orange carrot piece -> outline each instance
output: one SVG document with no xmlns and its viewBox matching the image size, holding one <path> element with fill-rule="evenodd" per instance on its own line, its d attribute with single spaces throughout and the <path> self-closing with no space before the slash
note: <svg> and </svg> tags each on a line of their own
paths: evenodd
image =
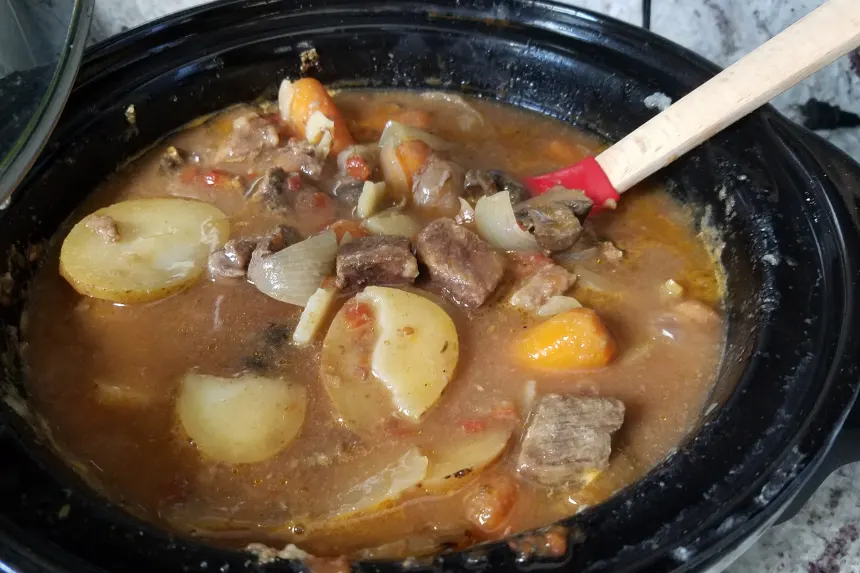
<svg viewBox="0 0 860 573">
<path fill-rule="evenodd" d="M 594 310 L 582 307 L 559 314 L 527 330 L 522 338 L 516 342 L 513 351 L 519 362 L 525 365 L 548 370 L 567 370 L 602 367 L 609 363 L 616 353 L 616 344 L 610 332 Z"/>
<path fill-rule="evenodd" d="M 398 162 L 406 175 L 408 187 L 411 189 L 413 177 L 426 163 L 430 155 L 431 151 L 430 147 L 422 141 L 418 140 L 412 140 L 400 144 L 395 150 Z"/>
</svg>

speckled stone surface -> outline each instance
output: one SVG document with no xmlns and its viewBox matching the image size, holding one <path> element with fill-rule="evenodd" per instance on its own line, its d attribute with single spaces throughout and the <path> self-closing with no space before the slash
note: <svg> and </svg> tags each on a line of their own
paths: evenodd
<svg viewBox="0 0 860 573">
<path fill-rule="evenodd" d="M 860 464 L 852 464 L 837 471 L 825 481 L 817 492 L 794 518 L 770 529 L 726 571 L 730 573 L 856 573 L 860 572 Z M 652 30 L 725 67 L 820 4 L 822 0 L 652 0 Z M 812 97 L 860 115 L 860 53 L 843 58 L 773 101 L 779 110 L 799 122 L 804 118 L 799 107 Z M 100 0 L 97 4 L 91 39 L 98 40 L 174 11 L 202 4 L 204 0 Z M 569 0 L 571 4 L 604 13 L 636 25 L 642 24 L 642 0 Z M 860 128 L 850 128 L 818 132 L 860 161 Z"/>
</svg>

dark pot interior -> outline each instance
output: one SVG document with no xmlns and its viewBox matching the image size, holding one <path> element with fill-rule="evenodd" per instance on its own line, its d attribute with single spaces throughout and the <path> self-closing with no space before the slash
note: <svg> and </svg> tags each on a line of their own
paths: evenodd
<svg viewBox="0 0 860 573">
<path fill-rule="evenodd" d="M 322 58 L 316 77 L 341 86 L 448 89 L 504 101 L 558 117 L 615 140 L 657 113 L 642 102 L 657 90 L 677 99 L 714 73 L 713 65 L 652 34 L 588 13 L 543 2 L 472 3 L 468 8 L 451 1 L 388 4 L 369 0 L 315 0 L 301 5 L 278 0 L 270 2 L 226 2 L 174 16 L 91 49 L 57 131 L 0 222 L 0 247 L 8 253 L 9 276 L 0 315 L 9 335 L 4 342 L 4 383 L 26 397 L 26 373 L 14 348 L 20 314 L 33 268 L 26 255 L 28 246 L 47 240 L 89 191 L 126 160 L 190 119 L 274 89 L 281 77 L 299 75 L 299 51 L 314 46 Z M 575 571 L 682 571 L 713 564 L 772 519 L 817 464 L 854 399 L 857 383 L 857 350 L 858 242 L 849 194 L 859 186 L 854 174 L 837 181 L 829 169 L 840 155 L 766 107 L 695 150 L 663 172 L 670 191 L 719 229 L 726 244 L 721 256 L 728 275 L 728 343 L 712 401 L 721 405 L 703 417 L 703 426 L 645 478 L 604 503 L 565 521 L 570 533 L 569 554 L 553 562 L 524 558 L 500 542 L 426 560 L 434 569 L 507 570 L 558 565 Z M 152 529 L 91 493 L 41 442 L 25 420 L 0 403 L 0 558 L 27 570 L 100 571 L 235 571 L 259 569 L 246 555 L 217 550 Z M 130 103 L 136 106 L 137 127 L 127 124 L 123 111 Z M 397 563 L 356 564 L 365 570 L 395 570 Z M 271 569 L 287 569 L 295 565 L 281 562 Z M 57 515 L 68 504 L 68 516 Z"/>
</svg>

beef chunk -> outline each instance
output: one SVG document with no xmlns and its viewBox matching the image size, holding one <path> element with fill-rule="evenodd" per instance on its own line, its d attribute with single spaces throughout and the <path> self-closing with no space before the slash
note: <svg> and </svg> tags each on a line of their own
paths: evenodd
<svg viewBox="0 0 860 573">
<path fill-rule="evenodd" d="M 92 215 L 87 218 L 86 227 L 101 237 L 106 242 L 115 242 L 119 240 L 119 232 L 115 221 L 110 216 L 96 215 Z"/>
<path fill-rule="evenodd" d="M 160 165 L 160 170 L 167 172 L 174 171 L 185 164 L 188 155 L 174 146 L 170 146 L 161 154 Z"/>
<path fill-rule="evenodd" d="M 510 297 L 510 302 L 512 306 L 531 312 L 535 312 L 552 297 L 561 295 L 573 285 L 576 279 L 576 275 L 570 273 L 561 266 L 553 264 L 546 264 L 538 269 L 535 273 L 520 282 Z"/>
<path fill-rule="evenodd" d="M 611 434 L 619 429 L 623 422 L 625 407 L 621 401 L 610 398 L 565 396 L 550 393 L 539 400 L 524 433 L 518 458 L 518 470 L 522 475 L 545 485 L 557 485 L 574 482 L 584 485 L 593 477 L 593 473 L 607 468 L 611 449 Z"/>
<path fill-rule="evenodd" d="M 254 198 L 264 201 L 269 205 L 273 207 L 279 207 L 287 204 L 288 176 L 287 172 L 278 167 L 272 167 L 267 169 L 251 191 Z"/>
<path fill-rule="evenodd" d="M 250 239 L 232 239 L 227 242 L 223 248 L 212 253 L 208 260 L 208 266 L 210 274 L 213 279 L 222 278 L 241 278 L 245 276 L 252 253 L 258 241 L 254 238 Z"/>
<path fill-rule="evenodd" d="M 217 154 L 217 161 L 243 161 L 253 159 L 265 149 L 272 149 L 278 147 L 279 143 L 278 131 L 271 123 L 261 117 L 255 112 L 249 112 L 236 118 L 233 122 L 231 135 L 224 147 Z"/>
<path fill-rule="evenodd" d="M 301 240 L 301 235 L 295 228 L 282 225 L 279 225 L 269 232 L 266 236 L 229 240 L 223 248 L 212 253 L 207 261 L 210 275 L 213 279 L 226 278 L 241 278 L 246 276 L 248 267 L 252 259 L 262 257 L 281 250 Z"/>
<path fill-rule="evenodd" d="M 342 245 L 339 249 L 336 261 L 337 287 L 343 289 L 355 289 L 371 285 L 407 285 L 413 283 L 418 274 L 417 262 L 410 249 L 409 241 L 406 237 L 394 236 L 371 236 L 357 239 Z"/>
<path fill-rule="evenodd" d="M 502 278 L 505 264 L 503 255 L 491 249 L 487 244 L 471 231 L 458 225 L 452 219 L 438 219 L 426 227 L 419 235 L 417 241 L 417 249 L 419 257 L 428 268 L 432 280 L 444 288 L 446 292 L 454 301 L 469 307 L 478 307 L 486 301 L 498 285 Z"/>
<path fill-rule="evenodd" d="M 272 162 L 285 171 L 291 173 L 299 172 L 313 179 L 319 179 L 323 170 L 323 161 L 316 156 L 316 153 L 313 145 L 306 141 L 295 138 L 291 138 L 284 147 L 277 149 L 272 156 Z"/>
</svg>

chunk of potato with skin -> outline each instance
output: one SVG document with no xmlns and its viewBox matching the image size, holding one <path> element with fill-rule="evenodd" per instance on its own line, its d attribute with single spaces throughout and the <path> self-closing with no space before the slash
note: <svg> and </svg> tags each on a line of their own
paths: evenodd
<svg viewBox="0 0 860 573">
<path fill-rule="evenodd" d="M 303 424 L 307 406 L 306 391 L 304 387 L 288 381 L 247 374 L 237 378 L 225 378 L 189 372 L 182 381 L 176 406 L 179 419 L 186 432 L 204 456 L 218 461 L 235 464 L 259 462 L 276 455 L 296 438 Z"/>
<path fill-rule="evenodd" d="M 343 518 L 359 512 L 371 510 L 383 504 L 395 501 L 406 492 L 417 487 L 427 475 L 428 459 L 417 447 L 413 447 L 391 464 L 339 496 L 339 507 L 334 512 L 333 517 Z"/>
<path fill-rule="evenodd" d="M 224 244 L 230 234 L 227 216 L 214 206 L 199 201 L 176 198 L 156 198 L 124 201 L 98 210 L 75 225 L 63 243 L 60 255 L 60 273 L 80 294 L 120 303 L 138 303 L 160 299 L 185 289 L 201 276 L 205 269 L 209 254 Z M 89 227 L 88 222 L 94 217 L 109 217 L 116 225 L 118 235 L 115 240 L 108 240 Z"/>
<path fill-rule="evenodd" d="M 321 377 L 343 423 L 352 429 L 367 431 L 377 427 L 394 414 L 415 422 L 436 402 L 453 375 L 459 355 L 458 337 L 453 321 L 439 305 L 420 295 L 392 288 L 374 286 L 367 288 L 345 304 L 334 320 L 326 336 L 321 357 Z"/>
<path fill-rule="evenodd" d="M 521 364 L 541 369 L 558 371 L 599 367 L 607 365 L 616 353 L 616 345 L 612 335 L 594 310 L 582 307 L 573 309 L 554 316 L 548 320 L 528 329 L 521 338 L 517 340 L 513 350 L 514 356 Z"/>
<path fill-rule="evenodd" d="M 444 491 L 454 489 L 466 485 L 482 470 L 500 457 L 506 448 L 511 436 L 511 431 L 506 429 L 489 429 L 475 434 L 468 434 L 450 443 L 436 449 L 430 455 L 430 467 L 427 475 L 422 485 L 431 491 Z"/>
</svg>

